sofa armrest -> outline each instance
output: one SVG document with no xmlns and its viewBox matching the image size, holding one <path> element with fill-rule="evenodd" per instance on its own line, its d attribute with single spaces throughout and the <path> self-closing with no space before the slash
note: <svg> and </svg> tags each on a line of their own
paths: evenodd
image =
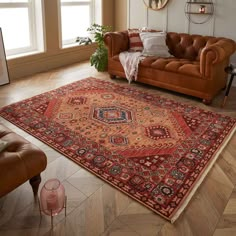
<svg viewBox="0 0 236 236">
<path fill-rule="evenodd" d="M 203 49 L 200 55 L 200 73 L 205 77 L 210 77 L 211 73 L 211 69 L 213 65 L 216 65 L 224 61 L 229 61 L 230 56 L 235 52 L 236 48 L 236 43 L 232 40 L 223 38 L 221 39 L 215 43 L 207 46 Z"/>
<path fill-rule="evenodd" d="M 127 51 L 129 48 L 129 40 L 127 31 L 124 31 L 120 32 L 110 32 L 106 33 L 104 37 L 105 45 L 107 46 L 108 50 L 108 57 L 112 57 L 119 54 L 119 53 L 123 51 Z"/>
</svg>

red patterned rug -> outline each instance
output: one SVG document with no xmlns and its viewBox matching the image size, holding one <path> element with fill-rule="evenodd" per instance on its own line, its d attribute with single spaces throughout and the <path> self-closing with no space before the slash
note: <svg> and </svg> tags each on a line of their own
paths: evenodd
<svg viewBox="0 0 236 236">
<path fill-rule="evenodd" d="M 151 209 L 163 217 L 173 222 L 183 210 L 198 187 L 214 163 L 219 154 L 232 135 L 235 128 L 235 119 L 163 98 L 129 86 L 122 86 L 92 78 L 88 78 L 5 107 L 0 110 L 0 115 L 11 122 L 60 152 L 72 160 Z"/>
</svg>

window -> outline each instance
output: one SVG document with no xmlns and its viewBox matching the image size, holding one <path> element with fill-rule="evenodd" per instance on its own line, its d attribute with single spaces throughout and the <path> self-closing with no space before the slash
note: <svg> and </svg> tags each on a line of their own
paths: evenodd
<svg viewBox="0 0 236 236">
<path fill-rule="evenodd" d="M 4 43 L 6 51 L 7 56 L 14 56 L 18 54 L 24 53 L 28 53 L 34 51 L 39 51 L 43 49 L 42 16 L 42 10 L 41 1 L 37 0 L 0 0 L 0 27 L 2 28 Z M 37 35 L 36 32 L 36 27 L 37 29 Z"/>
<path fill-rule="evenodd" d="M 87 28 L 94 22 L 94 0 L 61 0 L 61 31 L 62 43 L 64 46 L 70 44 L 75 43 L 77 37 L 83 37 L 88 36 Z"/>
</svg>

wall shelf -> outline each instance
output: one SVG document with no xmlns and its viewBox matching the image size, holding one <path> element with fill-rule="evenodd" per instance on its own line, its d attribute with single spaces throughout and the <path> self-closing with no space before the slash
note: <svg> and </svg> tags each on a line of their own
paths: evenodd
<svg viewBox="0 0 236 236">
<path fill-rule="evenodd" d="M 204 1 L 187 1 L 185 5 L 185 14 L 188 20 L 192 23 L 197 24 L 201 24 L 205 23 L 210 20 L 214 13 L 214 5 L 212 1 L 212 0 Z"/>
<path fill-rule="evenodd" d="M 205 5 L 209 4 L 210 5 L 214 3 L 212 2 L 203 2 L 205 1 L 197 2 L 192 2 L 188 1 L 187 4 L 192 4 Z"/>
<path fill-rule="evenodd" d="M 212 13 L 207 13 L 193 12 L 184 12 L 188 14 L 193 14 L 206 15 L 212 15 Z"/>
</svg>

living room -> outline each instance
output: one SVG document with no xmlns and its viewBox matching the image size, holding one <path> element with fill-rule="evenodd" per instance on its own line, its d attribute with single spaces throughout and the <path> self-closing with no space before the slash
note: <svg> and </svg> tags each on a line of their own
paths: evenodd
<svg viewBox="0 0 236 236">
<path fill-rule="evenodd" d="M 80 2 L 80 7 L 93 6 L 96 10 L 89 25 L 95 22 L 101 25 L 112 26 L 114 31 L 123 31 L 130 28 L 212 36 L 236 40 L 236 34 L 233 30 L 235 7 L 232 0 L 222 1 L 213 1 L 214 10 L 206 22 L 196 24 L 186 17 L 186 0 L 164 1 L 159 8 L 157 2 L 154 10 L 149 0 L 110 0 L 80 1 L 39 0 L 33 1 L 38 10 L 44 13 L 36 19 L 36 34 L 40 42 L 36 51 L 16 54 L 7 48 L 7 42 L 4 41 L 10 82 L 0 86 L 1 123 L 12 131 L 13 138 L 18 135 L 37 147 L 46 155 L 47 165 L 41 169 L 41 182 L 35 199 L 28 180 L 0 197 L 0 235 L 124 235 L 215 235 L 236 235 L 235 186 L 236 169 L 235 150 L 236 137 L 234 131 L 236 114 L 235 109 L 236 89 L 233 82 L 226 103 L 222 106 L 226 90 L 220 90 L 209 105 L 205 105 L 200 98 L 133 81 L 129 84 L 126 79 L 117 77 L 111 80 L 107 71 L 99 72 L 90 64 L 89 58 L 97 48 L 97 44 L 80 45 L 74 41 L 63 40 L 63 8 L 78 7 L 76 2 Z M 42 194 L 46 180 L 58 179 L 64 187 L 66 197 L 60 212 L 53 217 L 42 209 L 43 203 Z M 190 143 L 190 136 L 194 139 L 207 126 L 212 136 L 208 140 L 206 132 L 194 140 L 200 142 L 200 148 L 191 148 L 192 153 L 188 155 L 188 162 L 178 161 L 178 171 L 173 173 L 173 178 L 167 177 L 166 169 L 171 162 L 174 148 L 166 147 L 154 153 L 156 146 Z M 157 196 L 155 199 L 161 206 L 164 196 L 166 201 L 171 198 L 177 198 L 183 193 L 173 193 L 171 190 L 181 186 L 182 176 L 189 183 L 194 182 L 189 191 L 187 190 L 173 218 L 167 216 L 165 211 L 151 205 L 154 199 L 146 200 L 148 191 Z M 6 178 L 19 179 L 17 169 L 28 167 L 28 162 L 16 168 L 6 167 L 6 159 L 13 156 L 12 149 L 7 148 L 0 152 L 0 173 L 6 173 Z M 215 152 L 207 165 L 200 171 L 203 164 L 195 165 L 198 161 L 208 158 L 215 147 Z M 72 16 L 73 28 L 85 24 L 85 20 Z M 1 8 L 14 1 L 2 0 L 0 4 L 0 25 L 4 37 L 4 28 L 1 24 Z M 29 1 L 17 0 L 17 7 L 24 8 Z M 195 182 L 191 179 L 194 169 L 199 170 Z M 208 15 L 195 15 L 191 19 L 200 20 Z M 210 1 L 190 1 L 199 6 Z M 227 63 L 236 63 L 235 52 Z M 207 145 L 212 145 L 207 154 L 202 158 Z M 4 174 L 1 175 L 0 194 L 3 187 Z M 0 127 L 2 140 L 7 132 Z M 132 179 L 126 181 L 129 173 L 135 173 Z M 160 176 L 167 178 L 164 186 L 160 179 Z M 14 158 L 22 162 L 22 157 L 17 154 Z M 33 155 L 29 158 L 31 166 L 31 160 L 38 157 Z M 56 205 L 47 200 L 45 205 Z M 105 168 L 110 168 L 108 172 L 101 174 Z M 16 151 L 21 155 L 23 146 Z M 158 189 L 151 185 L 159 182 Z M 21 36 L 18 27 L 16 38 Z M 218 132 L 220 138 L 212 138 Z M 140 134 L 145 127 L 145 136 Z M 119 167 L 123 165 L 122 176 Z M 146 174 L 151 170 L 152 177 Z M 15 143 L 23 141 L 19 138 Z M 130 166 L 135 162 L 135 167 Z M 105 163 L 104 157 L 108 159 Z"/>
</svg>

